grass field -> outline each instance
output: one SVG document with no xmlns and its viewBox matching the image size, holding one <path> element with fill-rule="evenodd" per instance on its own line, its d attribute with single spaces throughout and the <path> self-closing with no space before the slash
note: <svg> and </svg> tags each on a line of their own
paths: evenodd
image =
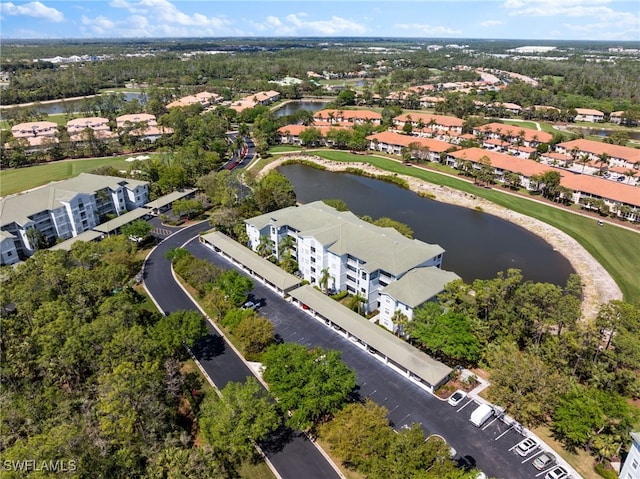
<svg viewBox="0 0 640 479">
<path fill-rule="evenodd" d="M 413 176 L 434 184 L 443 185 L 473 194 L 515 211 L 538 219 L 555 227 L 568 234 L 579 242 L 611 275 L 623 292 L 625 300 L 640 305 L 640 284 L 637 273 L 640 269 L 640 234 L 609 224 L 604 227 L 599 227 L 594 219 L 577 215 L 573 213 L 505 193 L 494 188 L 489 190 L 478 187 L 467 181 L 425 170 L 403 165 L 399 161 L 373 156 L 361 156 L 339 151 L 324 150 L 313 153 L 327 159 L 344 162 L 367 162 L 379 168 L 392 172 Z"/>
<path fill-rule="evenodd" d="M 51 181 L 57 181 L 76 176 L 81 173 L 90 171 L 96 168 L 104 166 L 112 166 L 119 169 L 127 169 L 130 164 L 124 161 L 128 156 L 87 159 L 72 161 L 61 161 L 38 165 L 30 167 L 4 170 L 0 171 L 0 196 L 5 196 L 43 185 Z"/>
</svg>

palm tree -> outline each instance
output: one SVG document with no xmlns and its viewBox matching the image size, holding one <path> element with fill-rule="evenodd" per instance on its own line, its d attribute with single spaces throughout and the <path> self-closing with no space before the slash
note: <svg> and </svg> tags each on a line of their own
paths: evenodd
<svg viewBox="0 0 640 479">
<path fill-rule="evenodd" d="M 629 169 L 623 173 L 625 174 L 623 175 L 627 176 L 627 183 L 630 184 L 631 179 L 638 173 L 636 170 L 632 169 Z"/>
<path fill-rule="evenodd" d="M 599 154 L 598 157 L 597 163 L 601 164 L 603 166 L 599 169 L 601 174 L 606 170 L 609 165 L 610 159 L 610 155 L 605 152 L 606 153 Z"/>
<path fill-rule="evenodd" d="M 266 236 L 264 235 L 260 237 L 260 241 L 256 249 L 256 251 L 260 256 L 265 257 L 272 255 L 272 247 L 271 240 Z"/>
<path fill-rule="evenodd" d="M 582 173 L 584 173 L 585 167 L 590 161 L 590 157 L 589 154 L 585 154 L 587 153 L 580 155 L 577 160 L 577 162 L 583 164 Z"/>
<path fill-rule="evenodd" d="M 407 328 L 409 321 L 407 316 L 399 310 L 395 310 L 393 315 L 391 319 L 394 326 L 394 332 L 397 336 L 401 337 L 405 337 L 408 333 Z"/>
<path fill-rule="evenodd" d="M 321 271 L 321 275 L 318 283 L 322 291 L 326 293 L 328 286 L 329 280 L 331 277 L 330 273 L 328 268 L 323 268 Z"/>
<path fill-rule="evenodd" d="M 287 234 L 278 244 L 278 255 L 281 256 L 288 253 L 292 250 L 296 243 L 295 239 L 291 236 Z"/>
<path fill-rule="evenodd" d="M 366 298 L 358 294 L 356 294 L 350 298 L 348 307 L 352 310 L 356 312 L 361 315 L 363 314 L 364 305 L 366 302 Z"/>
</svg>

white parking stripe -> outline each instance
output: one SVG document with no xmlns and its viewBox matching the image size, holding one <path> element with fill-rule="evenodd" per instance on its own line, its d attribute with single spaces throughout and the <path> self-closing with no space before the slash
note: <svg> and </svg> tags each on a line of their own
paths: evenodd
<svg viewBox="0 0 640 479">
<path fill-rule="evenodd" d="M 500 419 L 499 417 L 495 417 L 495 419 L 487 424 L 487 425 L 482 428 L 483 432 L 485 430 L 493 424 L 498 420 Z"/>
<path fill-rule="evenodd" d="M 494 439 L 496 440 L 496 441 L 505 435 L 512 429 L 514 428 L 514 427 L 513 423 L 510 427 Z"/>
<path fill-rule="evenodd" d="M 472 399 L 466 403 L 457 410 L 457 412 L 459 412 L 467 406 L 472 403 L 474 403 L 474 400 Z"/>
<path fill-rule="evenodd" d="M 537 453 L 532 452 L 534 451 L 537 449 L 538 449 L 539 446 L 536 446 L 536 448 L 532 450 L 532 451 L 528 457 L 522 461 L 522 465 L 523 464 L 534 458 L 537 454 Z"/>
</svg>

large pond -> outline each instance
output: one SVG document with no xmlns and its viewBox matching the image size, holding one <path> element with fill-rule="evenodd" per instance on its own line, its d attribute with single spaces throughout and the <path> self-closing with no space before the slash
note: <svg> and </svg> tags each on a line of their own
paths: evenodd
<svg viewBox="0 0 640 479">
<path fill-rule="evenodd" d="M 412 192 L 382 181 L 344 173 L 334 173 L 300 165 L 287 165 L 277 168 L 293 182 L 298 201 L 305 203 L 323 199 L 340 199 L 345 201 L 351 211 L 358 215 L 368 215 L 374 218 L 389 217 L 408 225 L 413 229 L 415 237 L 425 242 L 439 244 L 445 249 L 443 269 L 454 271 L 468 283 L 477 278 L 486 279 L 495 277 L 496 273 L 511 268 L 519 268 L 527 280 L 564 285 L 570 273 L 574 272 L 569 262 L 541 238 L 516 225 L 492 215 L 423 198 Z"/>
<path fill-rule="evenodd" d="M 67 112 L 76 112 L 81 110 L 84 100 L 85 99 L 74 99 L 70 100 L 63 100 L 49 101 L 41 103 L 36 102 L 33 106 L 35 106 L 36 111 L 50 115 L 57 114 L 62 114 Z M 142 93 L 138 92 L 125 92 L 123 94 L 125 101 L 130 101 L 137 98 L 139 101 L 143 102 L 144 98 Z M 14 105 L 13 106 L 19 107 L 22 105 Z"/>
<path fill-rule="evenodd" d="M 640 140 L 640 131 L 636 130 L 617 130 L 597 128 L 587 127 L 579 127 L 574 127 L 568 128 L 573 131 L 580 132 L 586 135 L 590 135 L 599 136 L 603 138 L 607 137 L 611 135 L 617 131 L 625 131 L 628 135 L 630 139 L 635 140 Z"/>
<path fill-rule="evenodd" d="M 313 112 L 323 109 L 329 102 L 329 100 L 316 100 L 312 101 L 306 100 L 293 100 L 284 104 L 279 108 L 274 111 L 276 117 L 280 117 L 284 116 L 291 115 L 301 110 L 305 110 Z"/>
</svg>

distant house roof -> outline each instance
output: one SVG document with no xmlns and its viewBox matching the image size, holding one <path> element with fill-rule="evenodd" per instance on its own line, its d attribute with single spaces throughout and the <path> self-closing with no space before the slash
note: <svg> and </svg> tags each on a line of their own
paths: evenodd
<svg viewBox="0 0 640 479">
<path fill-rule="evenodd" d="M 47 136 L 55 136 L 58 130 L 58 126 L 56 123 L 48 121 L 38 121 L 36 122 L 28 122 L 17 124 L 11 128 L 12 135 L 17 138 L 22 137 Z"/>
<path fill-rule="evenodd" d="M 313 114 L 314 119 L 318 119 L 323 121 L 327 121 L 333 118 L 338 119 L 342 119 L 347 121 L 354 122 L 357 120 L 363 121 L 370 120 L 381 120 L 382 116 L 380 113 L 369 110 L 355 110 L 347 109 L 343 110 L 329 109 L 323 109 Z"/>
<path fill-rule="evenodd" d="M 291 296 L 307 306 L 388 358 L 434 387 L 446 380 L 452 369 L 436 360 L 387 331 L 374 324 L 308 285 L 306 285 L 290 292 Z"/>
<path fill-rule="evenodd" d="M 381 291 L 381 294 L 386 294 L 398 301 L 412 308 L 415 308 L 430 300 L 443 291 L 446 284 L 461 278 L 456 273 L 443 270 L 434 266 L 429 267 L 422 267 L 413 269 L 396 281 L 392 282 Z"/>
<path fill-rule="evenodd" d="M 575 108 L 576 114 L 580 115 L 604 116 L 604 113 L 598 110 L 585 108 Z"/>
<path fill-rule="evenodd" d="M 156 118 L 153 114 L 139 113 L 134 114 L 129 114 L 120 116 L 116 118 L 116 122 L 118 127 L 124 126 L 127 122 L 132 124 L 142 122 L 146 123 L 150 126 L 156 126 Z"/>
</svg>

